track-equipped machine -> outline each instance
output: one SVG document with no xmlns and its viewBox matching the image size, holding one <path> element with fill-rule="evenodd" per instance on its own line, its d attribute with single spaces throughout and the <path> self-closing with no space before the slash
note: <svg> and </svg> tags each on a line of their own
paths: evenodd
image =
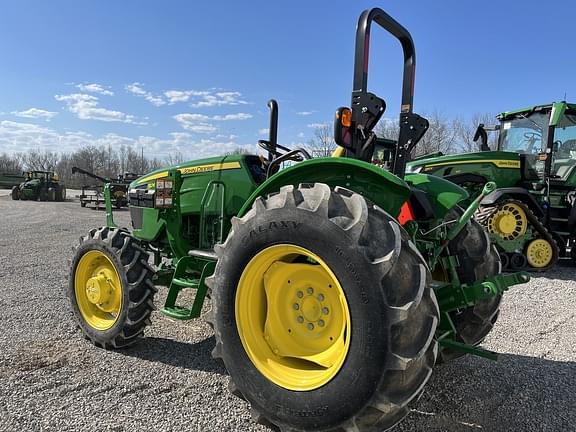
<svg viewBox="0 0 576 432">
<path fill-rule="evenodd" d="M 103 190 L 105 184 L 109 184 L 109 191 L 112 201 L 113 206 L 117 209 L 128 206 L 128 188 L 131 181 L 135 180 L 139 177 L 137 174 L 127 173 L 120 175 L 115 179 L 100 176 L 78 167 L 72 167 L 72 174 L 82 174 L 96 180 L 102 184 L 95 186 L 83 185 L 81 188 L 81 193 L 79 197 L 81 207 L 90 207 L 96 209 L 105 209 L 105 202 Z"/>
<path fill-rule="evenodd" d="M 210 296 L 209 320 L 213 323 L 215 336 L 214 357 L 222 359 L 230 375 L 230 391 L 250 403 L 255 419 L 287 431 L 377 431 L 392 427 L 408 413 L 410 404 L 420 396 L 438 357 L 447 360 L 469 353 L 494 359 L 496 354 L 478 347 L 496 322 L 503 292 L 512 285 L 528 281 L 526 273 L 500 275 L 500 257 L 481 226 L 471 218 L 482 198 L 494 188 L 491 182 L 466 209 L 458 205 L 469 197 L 465 190 L 443 178 L 422 174 L 405 174 L 405 161 L 429 124 L 412 110 L 415 63 L 415 49 L 409 32 L 379 8 L 365 11 L 358 22 L 351 108 L 338 108 L 334 129 L 340 157 L 310 159 L 307 151 L 277 145 L 277 104 L 271 100 L 270 139 L 259 142 L 268 156 L 235 155 L 199 160 L 157 170 L 131 183 L 129 194 L 133 231 L 115 227 L 109 188 L 104 188 L 107 199 L 107 225 L 92 230 L 82 238 L 72 261 L 68 289 L 71 306 L 84 334 L 96 345 L 105 348 L 122 348 L 135 342 L 149 323 L 157 286 L 169 287 L 162 313 L 172 318 L 185 320 L 200 317 L 205 298 Z M 375 22 L 400 40 L 404 54 L 404 76 L 398 145 L 378 138 L 372 130 L 386 109 L 384 101 L 367 90 L 370 27 Z M 394 154 L 391 173 L 370 162 L 383 149 Z M 184 290 L 195 290 L 193 304 L 184 306 L 178 295 Z M 282 170 L 280 164 L 289 160 L 296 163 Z"/>
<path fill-rule="evenodd" d="M 58 175 L 51 171 L 34 171 L 29 171 L 24 173 L 25 180 L 17 186 L 12 187 L 11 196 L 13 200 L 65 201 L 66 197 L 66 187 L 59 179 Z"/>
<path fill-rule="evenodd" d="M 505 267 L 513 269 L 546 270 L 553 266 L 559 257 L 567 255 L 569 249 L 572 257 L 576 262 L 576 105 L 561 102 L 536 106 L 499 114 L 499 125 L 487 127 L 480 124 L 475 137 L 480 143 L 480 152 L 454 155 L 435 154 L 424 156 L 410 163 L 408 168 L 413 172 L 420 172 L 442 176 L 466 188 L 474 198 L 488 181 L 495 183 L 499 189 L 484 198 L 475 217 L 487 230 L 500 251 Z M 487 144 L 488 131 L 498 132 L 497 151 L 491 151 Z"/>
</svg>

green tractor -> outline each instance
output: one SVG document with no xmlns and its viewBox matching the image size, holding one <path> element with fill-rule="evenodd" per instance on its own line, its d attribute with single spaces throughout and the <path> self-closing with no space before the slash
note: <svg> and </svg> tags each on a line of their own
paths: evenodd
<svg viewBox="0 0 576 432">
<path fill-rule="evenodd" d="M 169 288 L 162 313 L 174 319 L 186 320 L 200 317 L 206 297 L 212 306 L 206 313 L 215 333 L 214 357 L 222 360 L 230 373 L 230 391 L 250 403 L 256 420 L 286 431 L 368 431 L 389 429 L 401 420 L 421 394 L 437 360 L 447 361 L 468 353 L 494 359 L 497 354 L 478 347 L 496 323 L 504 290 L 529 279 L 526 273 L 501 274 L 500 256 L 482 227 L 472 217 L 481 199 L 493 189 L 491 182 L 465 209 L 459 205 L 469 198 L 466 190 L 437 176 L 405 173 L 405 159 L 429 127 L 427 120 L 412 112 L 416 52 L 409 32 L 379 8 L 361 14 L 356 35 L 354 82 L 351 108 L 338 108 L 334 124 L 339 157 L 311 159 L 305 149 L 289 149 L 277 144 L 278 105 L 270 100 L 270 138 L 259 142 L 268 156 L 232 155 L 193 161 L 151 172 L 132 183 L 129 190 L 132 231 L 114 225 L 110 189 L 106 186 L 107 225 L 90 230 L 80 241 L 71 264 L 67 295 L 83 334 L 97 346 L 108 349 L 123 348 L 136 342 L 150 323 L 157 286 Z M 367 90 L 369 33 L 374 22 L 398 38 L 404 51 L 404 74 L 398 145 L 378 138 L 372 130 L 385 111 L 385 101 Z M 392 173 L 372 163 L 378 148 L 395 146 Z M 178 295 L 185 290 L 194 290 L 194 299 L 186 306 Z M 284 161 L 293 162 L 289 168 L 279 169 Z"/>
<path fill-rule="evenodd" d="M 488 181 L 496 183 L 498 189 L 483 199 L 475 217 L 487 230 L 500 251 L 505 267 L 515 270 L 545 270 L 551 268 L 561 256 L 566 256 L 568 250 L 576 262 L 576 105 L 560 102 L 501 113 L 498 117 L 500 124 L 488 127 L 479 125 L 475 138 L 480 144 L 480 152 L 454 155 L 433 154 L 424 156 L 409 163 L 409 171 L 438 175 L 448 179 L 466 188 L 474 198 Z M 497 151 L 491 151 L 487 144 L 488 131 L 498 131 Z"/>
<path fill-rule="evenodd" d="M 65 201 L 66 197 L 66 190 L 65 186 L 59 179 L 58 175 L 51 171 L 42 171 L 37 170 L 24 173 L 25 178 L 24 182 L 12 188 L 11 195 L 13 200 Z"/>
</svg>

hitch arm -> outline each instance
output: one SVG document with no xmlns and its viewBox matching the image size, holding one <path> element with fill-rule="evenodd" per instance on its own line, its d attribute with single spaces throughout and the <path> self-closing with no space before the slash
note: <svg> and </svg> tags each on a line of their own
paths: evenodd
<svg viewBox="0 0 576 432">
<path fill-rule="evenodd" d="M 444 312 L 448 312 L 472 306 L 481 300 L 494 297 L 503 293 L 508 290 L 511 286 L 528 282 L 531 277 L 525 272 L 507 274 L 500 274 L 470 285 L 466 285 L 454 286 L 449 284 L 438 288 L 435 292 L 440 309 Z"/>
<path fill-rule="evenodd" d="M 470 205 L 464 212 L 455 225 L 448 231 L 447 236 L 447 240 L 450 241 L 454 239 L 462 230 L 478 209 L 483 198 L 492 192 L 496 189 L 496 184 L 493 182 L 489 182 L 485 184 L 485 185 L 481 193 Z"/>
</svg>

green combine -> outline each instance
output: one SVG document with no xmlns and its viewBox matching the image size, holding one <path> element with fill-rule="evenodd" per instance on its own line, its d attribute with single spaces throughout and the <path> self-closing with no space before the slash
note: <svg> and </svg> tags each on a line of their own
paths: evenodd
<svg viewBox="0 0 576 432">
<path fill-rule="evenodd" d="M 480 141 L 480 152 L 445 156 L 440 154 L 426 155 L 408 164 L 410 171 L 437 175 L 448 179 L 468 189 L 474 197 L 488 181 L 494 182 L 499 189 L 482 200 L 476 219 L 485 226 L 500 251 L 505 267 L 515 270 L 545 270 L 551 268 L 559 257 L 566 256 L 571 249 L 572 259 L 576 261 L 576 137 L 576 105 L 559 102 L 503 113 L 498 116 L 500 124 L 488 127 L 480 125 L 476 134 L 476 141 Z M 487 143 L 488 131 L 498 132 L 497 151 L 490 151 Z"/>
<path fill-rule="evenodd" d="M 11 196 L 13 200 L 65 201 L 66 197 L 66 187 L 59 179 L 58 175 L 51 171 L 29 171 L 24 173 L 24 181 L 17 186 L 12 187 Z"/>
<path fill-rule="evenodd" d="M 464 189 L 440 177 L 419 173 L 405 174 L 405 160 L 427 130 L 429 122 L 413 112 L 415 49 L 409 32 L 379 8 L 363 12 L 358 22 L 351 108 L 338 108 L 335 123 L 335 139 L 341 147 L 334 158 L 311 159 L 305 149 L 289 149 L 277 143 L 278 105 L 270 100 L 270 139 L 258 142 L 268 155 L 231 155 L 188 162 L 152 172 L 131 183 L 129 193 L 132 231 L 114 225 L 110 188 L 106 185 L 107 226 L 91 229 L 80 241 L 71 264 L 67 295 L 83 334 L 98 347 L 109 349 L 124 348 L 138 341 L 149 323 L 158 286 L 168 287 L 167 297 L 161 312 L 174 319 L 186 320 L 200 317 L 206 299 L 210 298 L 207 314 L 215 333 L 213 356 L 223 361 L 230 376 L 229 391 L 250 403 L 256 421 L 287 431 L 372 431 L 389 429 L 401 420 L 421 394 L 437 360 L 447 361 L 468 353 L 495 360 L 496 354 L 479 347 L 496 322 L 503 293 L 511 286 L 529 281 L 525 273 L 501 274 L 501 259 L 481 225 L 472 218 L 481 201 L 495 186 L 487 182 L 477 199 L 461 207 L 470 198 Z M 385 111 L 385 101 L 367 90 L 370 27 L 375 22 L 400 40 L 405 57 L 398 143 L 378 138 L 373 129 Z M 378 166 L 382 147 L 395 154 L 390 172 Z M 193 301 L 185 305 L 180 294 L 187 289 L 196 293 Z M 294 162 L 289 168 L 279 169 L 284 161 Z"/>
</svg>

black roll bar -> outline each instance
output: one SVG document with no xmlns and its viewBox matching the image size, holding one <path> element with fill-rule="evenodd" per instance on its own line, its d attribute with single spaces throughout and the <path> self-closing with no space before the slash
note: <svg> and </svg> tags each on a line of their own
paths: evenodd
<svg viewBox="0 0 576 432">
<path fill-rule="evenodd" d="M 352 136 L 352 151 L 358 159 L 369 161 L 371 157 L 375 140 L 372 130 L 383 114 L 385 109 L 385 101 L 367 90 L 369 56 L 370 32 L 372 22 L 375 22 L 385 30 L 399 40 L 403 50 L 404 58 L 402 93 L 399 122 L 400 130 L 396 147 L 391 162 L 391 169 L 394 174 L 400 177 L 404 177 L 406 168 L 406 162 L 410 160 L 412 151 L 429 127 L 428 121 L 417 114 L 413 112 L 413 103 L 416 59 L 415 48 L 411 35 L 405 28 L 380 8 L 375 8 L 364 11 L 360 16 L 357 27 L 356 36 L 353 89 L 352 94 L 352 122 L 356 131 Z"/>
<path fill-rule="evenodd" d="M 367 84 L 369 55 L 370 33 L 371 25 L 373 21 L 398 39 L 401 44 L 404 55 L 404 64 L 401 109 L 402 114 L 412 112 L 412 108 L 414 92 L 416 55 L 415 54 L 415 47 L 410 33 L 400 24 L 383 10 L 379 8 L 375 8 L 364 11 L 359 18 L 356 34 L 355 57 L 354 69 L 353 92 L 367 92 Z"/>
<path fill-rule="evenodd" d="M 267 105 L 270 110 L 269 140 L 270 151 L 268 153 L 268 161 L 271 162 L 276 156 L 275 154 L 277 146 L 278 120 L 278 104 L 276 100 L 270 99 L 267 104 Z"/>
</svg>

